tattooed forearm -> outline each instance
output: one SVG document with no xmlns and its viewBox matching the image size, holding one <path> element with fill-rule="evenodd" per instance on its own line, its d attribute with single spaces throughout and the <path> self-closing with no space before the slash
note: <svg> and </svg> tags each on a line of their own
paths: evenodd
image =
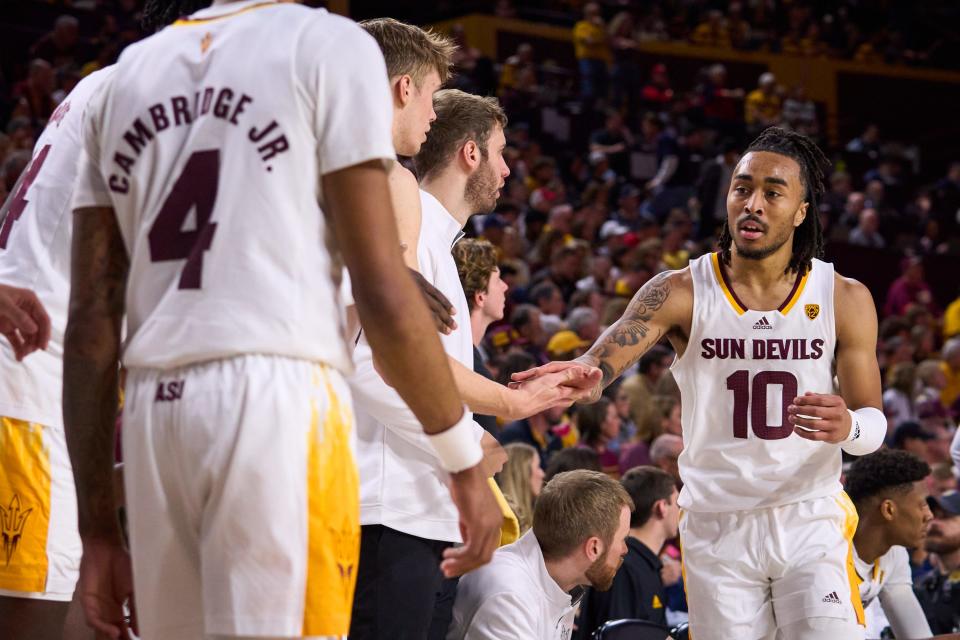
<svg viewBox="0 0 960 640">
<path fill-rule="evenodd" d="M 121 322 L 123 314 L 128 260 L 112 209 L 98 209 L 82 211 L 75 216 L 73 237 L 70 309 L 64 347 L 64 373 L 63 402 L 65 432 L 77 490 L 80 536 L 120 540 L 113 493 L 114 427 L 118 404 L 118 366 Z"/>
<path fill-rule="evenodd" d="M 657 317 L 669 297 L 671 291 L 670 272 L 665 272 L 652 279 L 636 294 L 619 320 L 607 330 L 580 360 L 601 369 L 602 375 L 601 388 L 606 387 L 625 370 L 637 362 L 648 349 L 658 342 L 664 334 L 663 319 Z"/>
</svg>

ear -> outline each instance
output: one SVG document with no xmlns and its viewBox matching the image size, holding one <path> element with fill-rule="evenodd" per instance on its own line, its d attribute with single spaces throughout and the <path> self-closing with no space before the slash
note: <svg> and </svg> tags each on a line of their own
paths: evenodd
<svg viewBox="0 0 960 640">
<path fill-rule="evenodd" d="M 485 291 L 475 291 L 473 295 L 474 297 L 474 308 L 478 308 L 482 307 L 485 296 Z"/>
<path fill-rule="evenodd" d="M 405 107 L 412 98 L 413 84 L 411 76 L 405 74 L 395 78 L 392 84 L 394 101 L 401 108 Z"/>
<path fill-rule="evenodd" d="M 653 507 L 654 511 L 653 514 L 657 519 L 664 519 L 666 515 L 667 509 L 667 500 L 662 499 L 655 502 Z"/>
<path fill-rule="evenodd" d="M 584 551 L 587 558 L 591 563 L 595 561 L 603 555 L 604 551 L 604 545 L 602 540 L 596 536 L 590 536 L 584 544 Z"/>
<path fill-rule="evenodd" d="M 461 148 L 460 157 L 470 171 L 471 172 L 479 166 L 482 160 L 481 155 L 481 151 L 476 142 L 472 140 L 468 140 Z"/>
<path fill-rule="evenodd" d="M 809 206 L 809 202 L 804 201 L 800 206 L 795 214 L 794 226 L 797 227 L 805 220 L 807 212 Z"/>
<path fill-rule="evenodd" d="M 879 506 L 881 516 L 887 521 L 892 521 L 896 519 L 897 513 L 897 507 L 893 500 L 889 499 L 884 499 Z"/>
</svg>

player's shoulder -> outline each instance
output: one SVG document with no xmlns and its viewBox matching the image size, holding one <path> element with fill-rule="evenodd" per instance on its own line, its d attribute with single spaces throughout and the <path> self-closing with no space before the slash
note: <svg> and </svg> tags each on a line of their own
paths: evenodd
<svg viewBox="0 0 960 640">
<path fill-rule="evenodd" d="M 653 290 L 664 290 L 674 295 L 692 297 L 694 292 L 692 267 L 688 265 L 682 269 L 662 271 L 649 280 L 644 287 Z"/>
<path fill-rule="evenodd" d="M 834 299 L 840 304 L 851 305 L 855 307 L 866 303 L 873 304 L 873 300 L 872 295 L 866 285 L 852 277 L 848 277 L 834 271 Z"/>
<path fill-rule="evenodd" d="M 399 162 L 395 162 L 389 174 L 388 179 L 392 190 L 396 189 L 405 195 L 412 195 L 419 198 L 419 184 L 413 172 L 408 169 Z"/>
</svg>

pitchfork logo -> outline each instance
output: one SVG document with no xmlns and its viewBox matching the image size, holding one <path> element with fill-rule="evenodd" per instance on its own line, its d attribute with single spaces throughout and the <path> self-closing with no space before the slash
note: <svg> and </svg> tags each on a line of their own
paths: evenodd
<svg viewBox="0 0 960 640">
<path fill-rule="evenodd" d="M 19 496 L 15 494 L 7 508 L 0 506 L 0 535 L 2 535 L 3 547 L 7 566 L 8 566 L 22 536 L 26 522 L 33 510 L 32 508 L 22 511 Z"/>
</svg>

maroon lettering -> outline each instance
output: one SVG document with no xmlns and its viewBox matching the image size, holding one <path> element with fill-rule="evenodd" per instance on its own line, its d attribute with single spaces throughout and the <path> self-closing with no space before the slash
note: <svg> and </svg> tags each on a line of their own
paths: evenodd
<svg viewBox="0 0 960 640">
<path fill-rule="evenodd" d="M 186 98 L 182 96 L 176 96 L 171 99 L 171 103 L 173 112 L 175 125 L 178 126 L 185 124 L 189 124 L 192 122 L 192 118 L 188 110 L 189 106 Z"/>
<path fill-rule="evenodd" d="M 746 439 L 748 435 L 748 409 L 753 432 L 759 438 L 766 440 L 775 440 L 788 437 L 793 431 L 788 419 L 787 407 L 797 395 L 798 381 L 792 373 L 783 371 L 761 371 L 756 374 L 751 385 L 749 378 L 749 371 L 739 370 L 730 375 L 726 381 L 728 390 L 734 392 L 733 424 L 734 438 Z M 771 384 L 782 386 L 781 403 L 781 424 L 776 426 L 769 425 L 767 420 L 768 388 Z"/>
<path fill-rule="evenodd" d="M 232 98 L 234 94 L 229 88 L 223 88 L 218 95 L 214 108 L 213 115 L 218 118 L 226 119 L 229 112 Z"/>
<path fill-rule="evenodd" d="M 6 249 L 11 231 L 15 222 L 21 217 L 27 206 L 28 202 L 26 195 L 39 173 L 51 149 L 51 145 L 47 143 L 32 160 L 22 176 L 10 202 L 8 212 L 0 225 L 0 249 Z"/>
<path fill-rule="evenodd" d="M 153 134 L 138 117 L 134 122 L 131 129 L 124 134 L 123 138 L 138 156 L 142 148 L 153 138 Z"/>
<path fill-rule="evenodd" d="M 716 354 L 714 347 L 714 339 L 703 339 L 701 343 L 701 357 L 705 359 L 711 359 L 715 358 Z"/>
<path fill-rule="evenodd" d="M 261 161 L 267 161 L 279 154 L 289 149 L 289 145 L 285 136 L 281 135 L 281 137 L 275 139 L 259 147 L 258 150 L 261 154 Z"/>
<path fill-rule="evenodd" d="M 812 340 L 811 344 L 813 355 L 813 359 L 817 359 L 821 358 L 823 354 L 823 350 L 824 340 L 819 338 Z"/>
<path fill-rule="evenodd" d="M 766 358 L 766 342 L 761 339 L 753 339 L 753 359 L 757 359 L 757 360 Z"/>
<path fill-rule="evenodd" d="M 214 92 L 214 88 L 206 88 L 203 92 L 203 96 L 201 108 L 199 112 L 200 115 L 205 114 L 209 112 Z"/>
<path fill-rule="evenodd" d="M 163 105 L 158 103 L 149 108 L 149 112 L 151 116 L 155 131 L 158 133 L 168 128 L 170 123 Z"/>
<path fill-rule="evenodd" d="M 259 142 L 265 138 L 272 131 L 279 125 L 274 119 L 263 131 L 257 131 L 256 127 L 251 127 L 248 134 L 249 139 L 253 142 Z"/>
<path fill-rule="evenodd" d="M 244 112 L 245 105 L 252 102 L 252 98 L 246 94 L 242 94 L 229 120 L 231 124 L 238 125 L 237 117 Z"/>
<path fill-rule="evenodd" d="M 182 398 L 184 384 L 184 380 L 178 380 L 165 383 L 161 381 L 158 384 L 155 396 L 155 402 L 166 402 L 178 400 Z"/>
<path fill-rule="evenodd" d="M 111 190 L 116 193 L 125 194 L 129 192 L 129 181 L 123 177 L 119 177 L 115 174 L 111 174 L 108 180 L 108 185 Z"/>
<path fill-rule="evenodd" d="M 114 162 L 128 175 L 130 175 L 130 171 L 134 164 L 134 159 L 124 154 L 117 152 L 114 156 Z"/>
</svg>

